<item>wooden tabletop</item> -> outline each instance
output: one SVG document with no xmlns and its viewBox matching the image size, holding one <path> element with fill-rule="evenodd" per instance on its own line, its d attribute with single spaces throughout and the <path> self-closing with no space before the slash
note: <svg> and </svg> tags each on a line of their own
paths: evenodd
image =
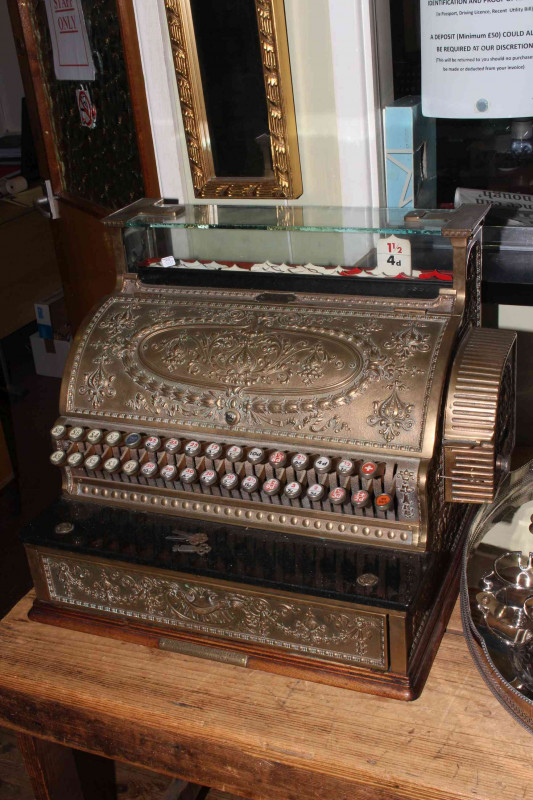
<svg viewBox="0 0 533 800">
<path fill-rule="evenodd" d="M 33 595 L 26 596 L 0 624 L 0 725 L 238 794 L 257 800 L 325 800 L 374 800 L 474 798 L 478 800 L 524 800 L 533 794 L 532 738 L 496 701 L 479 675 L 469 655 L 456 609 L 423 693 L 417 701 L 405 703 L 148 648 L 30 622 L 27 617 Z"/>
</svg>

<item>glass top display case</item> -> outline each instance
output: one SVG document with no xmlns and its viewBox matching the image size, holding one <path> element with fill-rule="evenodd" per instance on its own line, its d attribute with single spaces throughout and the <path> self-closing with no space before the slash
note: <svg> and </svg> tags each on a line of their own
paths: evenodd
<svg viewBox="0 0 533 800">
<path fill-rule="evenodd" d="M 143 282 L 190 286 L 194 285 L 352 294 L 358 293 L 403 296 L 436 297 L 441 289 L 453 285 L 452 238 L 468 229 L 475 229 L 487 211 L 485 206 L 471 207 L 468 220 L 464 210 L 448 211 L 322 207 L 202 205 L 184 206 L 158 201 L 144 200 L 106 218 L 107 225 L 122 226 L 125 254 L 124 271 L 138 274 Z"/>
</svg>

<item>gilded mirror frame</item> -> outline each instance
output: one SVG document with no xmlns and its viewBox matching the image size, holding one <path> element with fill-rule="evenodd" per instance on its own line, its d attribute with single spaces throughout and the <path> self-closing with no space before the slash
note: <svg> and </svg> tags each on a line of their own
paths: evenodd
<svg viewBox="0 0 533 800">
<path fill-rule="evenodd" d="M 254 0 L 258 27 L 270 135 L 273 176 L 229 178 L 216 176 L 210 142 L 209 129 L 203 93 L 190 4 L 189 0 L 165 0 L 168 26 L 195 198 L 296 198 L 302 194 L 302 184 L 284 7 L 284 0 Z"/>
</svg>

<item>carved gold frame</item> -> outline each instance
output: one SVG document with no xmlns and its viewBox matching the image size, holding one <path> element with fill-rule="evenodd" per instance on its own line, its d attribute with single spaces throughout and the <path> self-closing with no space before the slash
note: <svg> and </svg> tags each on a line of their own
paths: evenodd
<svg viewBox="0 0 533 800">
<path fill-rule="evenodd" d="M 255 0 L 267 104 L 274 177 L 220 178 L 215 175 L 208 124 L 204 100 L 191 11 L 189 0 L 165 0 L 166 13 L 191 172 L 195 196 L 199 198 L 296 198 L 302 194 L 302 184 L 284 7 L 284 0 Z"/>
</svg>

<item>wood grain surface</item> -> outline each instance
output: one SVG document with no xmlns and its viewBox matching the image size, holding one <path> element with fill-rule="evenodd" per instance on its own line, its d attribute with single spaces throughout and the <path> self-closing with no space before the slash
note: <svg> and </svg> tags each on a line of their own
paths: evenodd
<svg viewBox="0 0 533 800">
<path fill-rule="evenodd" d="M 111 769 L 101 770 L 102 762 L 96 762 L 96 757 L 76 750 L 77 766 L 83 780 L 84 800 L 185 800 L 203 795 L 202 791 L 189 783 L 184 786 L 182 781 L 126 764 L 108 762 Z M 30 776 L 25 768 L 23 755 L 17 741 L 17 734 L 7 729 L 0 728 L 0 799 L 5 800 L 36 800 L 32 788 Z M 215 790 L 209 790 L 209 800 L 241 800 L 234 796 Z"/>
<path fill-rule="evenodd" d="M 6 726 L 256 800 L 290 800 L 304 797 L 310 800 L 371 800 L 473 798 L 487 800 L 526 800 L 533 783 L 530 735 L 498 704 L 482 680 L 472 662 L 455 612 L 421 698 L 409 704 L 160 651 L 30 622 L 26 617 L 34 596 L 28 594 L 0 624 L 0 725 Z"/>
<path fill-rule="evenodd" d="M 36 800 L 84 800 L 82 789 L 74 758 L 74 751 L 57 743 L 19 733 L 17 740 Z"/>
</svg>

